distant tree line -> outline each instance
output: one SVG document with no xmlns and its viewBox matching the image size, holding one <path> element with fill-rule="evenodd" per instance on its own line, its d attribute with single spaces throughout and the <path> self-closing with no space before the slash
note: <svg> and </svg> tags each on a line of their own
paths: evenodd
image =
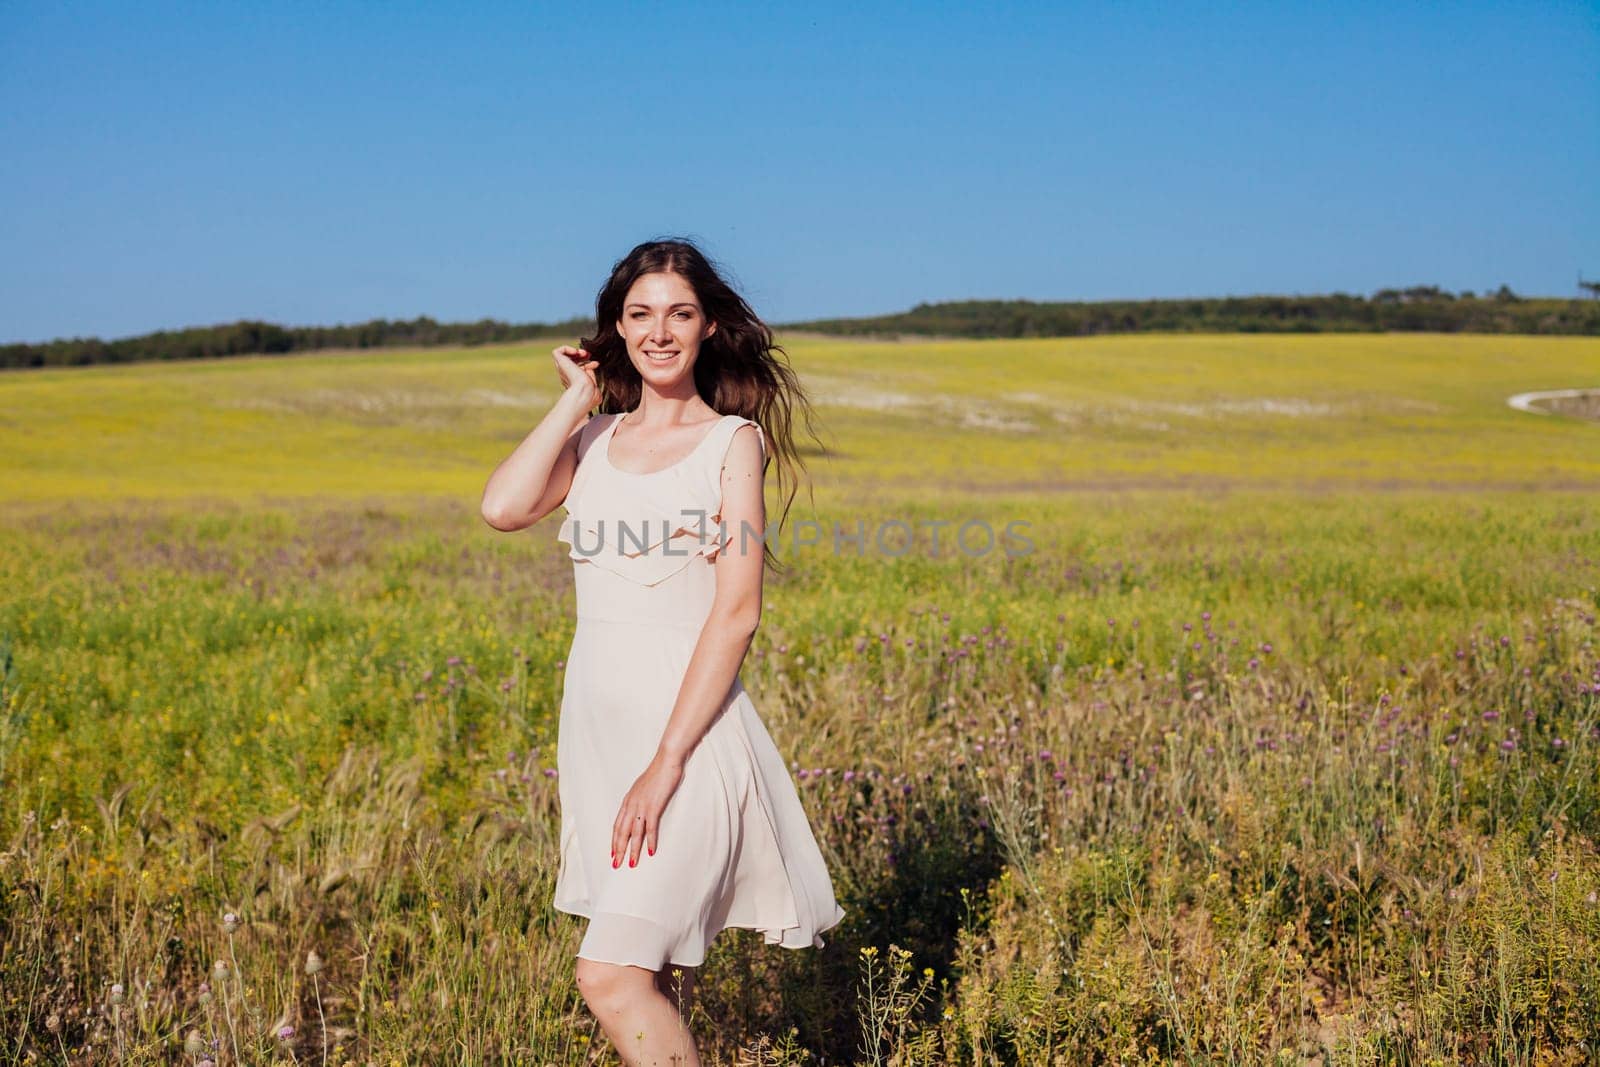
<svg viewBox="0 0 1600 1067">
<path fill-rule="evenodd" d="M 978 338 L 1075 336 L 1132 332 L 1367 332 L 1400 331 L 1600 335 L 1600 299 L 1523 298 L 1505 286 L 1481 296 L 1469 291 L 1453 294 L 1433 285 L 1402 289 L 1380 289 L 1369 297 L 1357 295 L 1266 296 L 1085 302 L 1043 302 L 1007 300 L 923 303 L 906 312 L 876 317 L 817 320 L 787 324 L 788 328 L 857 336 L 929 335 Z"/>
<path fill-rule="evenodd" d="M 580 318 L 554 323 L 509 324 L 488 318 L 470 323 L 440 323 L 425 316 L 408 321 L 379 319 L 360 324 L 325 327 L 286 327 L 255 320 L 161 332 L 109 341 L 93 338 L 62 339 L 37 344 L 17 343 L 0 346 L 0 368 L 64 366 L 161 360 L 206 359 L 248 354 L 282 354 L 322 349 L 365 349 L 387 347 L 464 346 L 558 336 L 573 338 L 593 330 L 592 318 Z"/>
<path fill-rule="evenodd" d="M 1451 292 L 1432 286 L 1377 290 L 1369 297 L 1347 294 L 1076 302 L 1006 300 L 923 303 L 906 312 L 874 317 L 817 320 L 782 324 L 784 328 L 857 336 L 929 335 L 980 338 L 1052 337 L 1134 332 L 1371 332 L 1396 331 L 1600 335 L 1600 299 L 1524 298 L 1503 285 L 1494 293 Z M 161 360 L 205 359 L 248 354 L 282 354 L 323 349 L 365 349 L 387 347 L 465 346 L 553 337 L 572 338 L 593 333 L 593 319 L 580 317 L 554 323 L 509 324 L 488 318 L 470 323 L 440 323 L 425 316 L 410 321 L 381 319 L 349 326 L 289 327 L 254 321 L 159 332 L 112 341 L 82 338 L 0 345 L 0 368 L 63 366 Z"/>
</svg>

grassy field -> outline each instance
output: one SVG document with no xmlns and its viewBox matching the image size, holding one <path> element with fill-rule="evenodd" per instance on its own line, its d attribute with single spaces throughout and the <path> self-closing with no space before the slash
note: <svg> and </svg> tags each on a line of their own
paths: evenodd
<svg viewBox="0 0 1600 1067">
<path fill-rule="evenodd" d="M 793 770 L 848 915 L 821 952 L 783 953 L 742 930 L 722 935 L 704 968 L 694 1022 L 708 1063 L 914 1064 L 1594 1062 L 1600 1013 L 1600 651 L 1600 424 L 1510 410 L 1511 393 L 1600 384 L 1600 341 L 1569 337 L 1136 335 L 1093 339 L 906 344 L 791 339 L 791 359 L 817 400 L 822 444 L 785 530 L 745 681 Z M 494 533 L 475 514 L 483 479 L 555 399 L 547 345 L 16 372 L 0 377 L 0 417 L 7 431 L 0 537 L 0 1047 L 43 1061 L 199 1062 L 185 1036 L 225 1063 L 615 1063 L 570 982 L 582 922 L 551 910 L 558 814 L 553 764 L 561 663 L 572 634 L 570 569 L 550 519 L 517 536 Z M 950 538 L 963 521 L 1023 534 L 988 551 L 960 550 Z M 875 537 L 898 521 L 919 531 L 914 545 Z M 864 552 L 831 537 L 862 523 Z"/>
</svg>

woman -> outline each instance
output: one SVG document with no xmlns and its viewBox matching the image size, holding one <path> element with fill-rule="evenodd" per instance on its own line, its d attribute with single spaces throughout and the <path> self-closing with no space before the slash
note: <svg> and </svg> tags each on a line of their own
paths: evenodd
<svg viewBox="0 0 1600 1067">
<path fill-rule="evenodd" d="M 732 927 L 762 930 L 767 942 L 790 948 L 817 947 L 844 915 L 787 768 L 737 675 L 761 615 L 763 566 L 769 561 L 762 480 L 774 452 L 791 501 L 799 458 L 790 437 L 790 411 L 810 406 L 768 329 L 690 241 L 661 240 L 642 243 L 616 264 L 596 301 L 597 336 L 552 352 L 564 390 L 552 410 L 490 477 L 481 502 L 484 519 L 500 531 L 522 530 L 563 504 L 569 515 L 558 537 L 570 546 L 577 597 L 577 625 L 566 667 L 558 739 L 561 852 L 554 907 L 590 920 L 577 954 L 577 986 L 626 1063 L 700 1063 L 684 1019 L 692 976 L 717 932 Z"/>
</svg>

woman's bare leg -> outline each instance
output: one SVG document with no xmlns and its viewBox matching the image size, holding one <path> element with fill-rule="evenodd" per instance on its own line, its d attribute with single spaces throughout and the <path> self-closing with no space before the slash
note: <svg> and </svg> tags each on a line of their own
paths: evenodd
<svg viewBox="0 0 1600 1067">
<path fill-rule="evenodd" d="M 627 1067 L 702 1067 L 694 1041 L 675 1004 L 658 988 L 658 973 L 638 967 L 603 963 L 579 957 L 576 962 L 575 978 L 581 994 Z"/>
</svg>

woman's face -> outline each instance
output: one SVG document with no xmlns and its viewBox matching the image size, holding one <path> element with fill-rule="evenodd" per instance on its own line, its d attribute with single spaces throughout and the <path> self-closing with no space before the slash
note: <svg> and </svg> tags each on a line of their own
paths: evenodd
<svg viewBox="0 0 1600 1067">
<path fill-rule="evenodd" d="M 642 274 L 628 290 L 617 329 L 625 341 L 630 359 L 642 378 L 658 388 L 691 374 L 701 343 L 715 332 L 716 324 L 707 322 L 694 290 L 682 276 L 668 272 Z"/>
</svg>

